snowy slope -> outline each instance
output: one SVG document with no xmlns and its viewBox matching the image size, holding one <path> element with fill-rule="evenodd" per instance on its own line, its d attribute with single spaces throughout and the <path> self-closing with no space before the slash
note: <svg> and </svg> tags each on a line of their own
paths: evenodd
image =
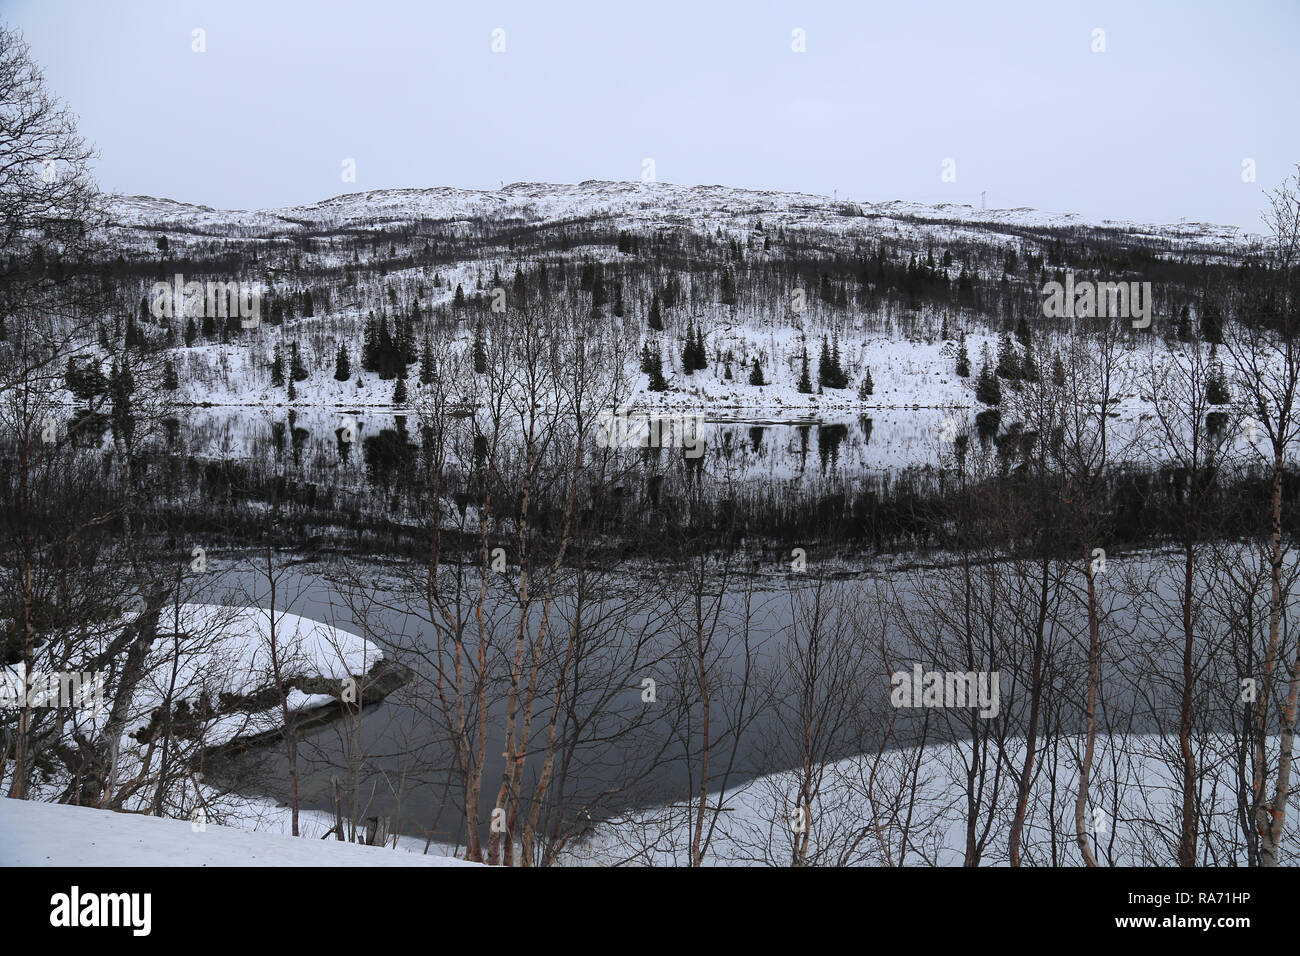
<svg viewBox="0 0 1300 956">
<path fill-rule="evenodd" d="M 28 800 L 0 799 L 0 866 L 479 866 L 454 858 L 327 840 L 284 836 L 211 825 L 198 832 L 190 822 Z"/>
</svg>

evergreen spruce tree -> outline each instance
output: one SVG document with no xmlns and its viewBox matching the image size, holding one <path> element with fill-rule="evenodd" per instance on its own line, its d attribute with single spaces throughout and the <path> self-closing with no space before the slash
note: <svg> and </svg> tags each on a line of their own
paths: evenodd
<svg viewBox="0 0 1300 956">
<path fill-rule="evenodd" d="M 172 391 L 176 391 L 179 387 L 179 381 L 177 372 L 174 365 L 171 361 L 167 361 L 164 367 L 163 381 L 162 385 L 165 390 Z"/>
<path fill-rule="evenodd" d="M 840 389 L 849 387 L 849 381 L 847 373 L 843 369 L 838 339 L 837 330 L 832 337 L 831 359 L 833 380 L 828 382 L 828 386 Z"/>
<path fill-rule="evenodd" d="M 658 331 L 663 331 L 663 324 L 661 312 L 659 293 L 655 292 L 652 297 L 648 318 L 648 328 Z"/>
<path fill-rule="evenodd" d="M 473 350 L 473 358 L 474 370 L 476 374 L 484 374 L 487 370 L 486 335 L 483 321 L 481 317 L 477 322 Z"/>
<path fill-rule="evenodd" d="M 454 295 L 453 306 L 457 309 L 463 309 L 465 305 L 465 297 L 461 286 L 458 282 Z"/>
<path fill-rule="evenodd" d="M 290 402 L 294 401 L 297 397 L 296 390 L 292 377 L 290 377 L 287 383 L 287 395 Z"/>
<path fill-rule="evenodd" d="M 365 371 L 379 371 L 379 336 L 377 324 L 372 310 L 368 315 L 364 331 L 361 365 Z"/>
<path fill-rule="evenodd" d="M 300 359 L 298 343 L 294 342 L 291 346 L 291 378 L 295 381 L 301 381 L 307 379 L 309 374 Z"/>
<path fill-rule="evenodd" d="M 752 386 L 762 386 L 766 385 L 761 365 L 757 357 L 753 363 L 752 369 L 749 378 L 749 384 Z"/>
<path fill-rule="evenodd" d="M 345 346 L 340 342 L 336 358 L 336 366 L 334 377 L 337 380 L 343 382 L 350 380 L 351 375 L 350 364 Z"/>
<path fill-rule="evenodd" d="M 874 383 L 869 366 L 859 387 L 859 399 L 864 401 L 872 395 L 874 391 Z"/>
<path fill-rule="evenodd" d="M 1053 357 L 1052 370 L 1052 376 L 1053 382 L 1056 387 L 1063 387 L 1066 382 L 1066 375 L 1064 366 L 1059 352 L 1055 352 Z"/>
<path fill-rule="evenodd" d="M 976 388 L 976 398 L 984 404 L 994 406 L 1001 403 L 1002 398 L 999 380 L 986 358 L 978 378 Z"/>
<path fill-rule="evenodd" d="M 1015 336 L 1021 345 L 1026 347 L 1029 345 L 1031 337 L 1031 330 L 1025 315 L 1022 313 L 1018 319 L 1015 331 Z"/>
<path fill-rule="evenodd" d="M 396 376 L 398 369 L 398 352 L 394 337 L 389 327 L 388 317 L 386 311 L 381 311 L 378 323 L 378 334 L 377 361 L 380 378 L 386 380 Z"/>
<path fill-rule="evenodd" d="M 649 371 L 649 390 L 655 392 L 666 392 L 668 387 L 663 373 L 662 358 L 656 349 L 651 354 L 651 359 Z"/>
<path fill-rule="evenodd" d="M 422 385 L 431 385 L 435 380 L 436 373 L 435 362 L 430 338 L 426 330 L 423 341 L 420 358 L 420 369 L 419 379 Z"/>
<path fill-rule="evenodd" d="M 806 346 L 802 349 L 801 356 L 801 372 L 797 388 L 800 393 L 811 394 L 813 390 L 809 372 L 809 365 Z"/>
<path fill-rule="evenodd" d="M 958 282 L 958 300 L 961 305 L 965 306 L 969 306 L 973 304 L 973 284 L 964 264 L 963 265 Z"/>
<path fill-rule="evenodd" d="M 417 361 L 418 351 L 415 340 L 414 317 L 408 314 L 399 324 L 399 332 L 396 343 L 397 357 L 401 365 L 400 371 L 405 372 L 405 366 Z"/>
<path fill-rule="evenodd" d="M 1231 392 L 1225 371 L 1222 366 L 1216 364 L 1211 372 L 1207 383 L 1206 398 L 1208 403 L 1215 406 L 1221 406 L 1230 404 L 1232 400 Z"/>
<path fill-rule="evenodd" d="M 273 360 L 271 364 L 271 383 L 273 387 L 283 387 L 285 383 L 284 366 L 284 359 L 280 343 L 277 342 L 274 349 Z"/>
<path fill-rule="evenodd" d="M 1212 298 L 1208 298 L 1203 302 L 1200 314 L 1201 339 L 1214 345 L 1223 344 L 1222 329 L 1222 312 L 1217 301 Z"/>
<path fill-rule="evenodd" d="M 1021 364 L 1020 373 L 1022 379 L 1031 383 L 1039 381 L 1039 374 L 1036 362 L 1033 355 L 1032 342 L 1027 342 L 1025 346 L 1025 352 L 1023 360 Z"/>
<path fill-rule="evenodd" d="M 396 406 L 406 406 L 408 399 L 407 390 L 404 378 L 399 375 L 396 380 L 392 398 L 392 404 Z"/>
<path fill-rule="evenodd" d="M 959 342 L 959 349 L 956 364 L 956 374 L 960 377 L 969 378 L 971 370 L 971 365 L 966 342 L 966 337 L 964 331 L 960 333 Z"/>
<path fill-rule="evenodd" d="M 1003 331 L 1000 336 L 999 341 L 997 363 L 997 376 L 1012 381 L 1018 380 L 1021 376 L 1019 355 L 1008 332 Z"/>
</svg>

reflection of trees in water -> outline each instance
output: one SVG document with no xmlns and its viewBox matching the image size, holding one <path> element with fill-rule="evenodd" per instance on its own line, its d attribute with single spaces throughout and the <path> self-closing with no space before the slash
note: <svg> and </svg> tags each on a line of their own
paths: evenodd
<svg viewBox="0 0 1300 956">
<path fill-rule="evenodd" d="M 869 445 L 870 443 L 874 422 L 870 416 L 864 415 L 859 415 L 859 427 L 863 436 L 863 445 Z"/>
<path fill-rule="evenodd" d="M 826 473 L 828 466 L 835 467 L 838 463 L 840 445 L 849 432 L 847 426 L 842 424 L 820 424 L 818 428 L 818 446 L 822 472 Z"/>
<path fill-rule="evenodd" d="M 414 476 L 418 449 L 410 439 L 406 429 L 405 417 L 398 417 L 398 426 L 392 429 L 383 429 L 376 435 L 363 439 L 363 452 L 367 479 L 372 487 L 388 492 L 408 484 Z"/>
</svg>

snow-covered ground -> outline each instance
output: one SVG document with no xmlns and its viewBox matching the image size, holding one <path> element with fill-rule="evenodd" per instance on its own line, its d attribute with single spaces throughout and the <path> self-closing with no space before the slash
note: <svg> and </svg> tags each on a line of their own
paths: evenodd
<svg viewBox="0 0 1300 956">
<path fill-rule="evenodd" d="M 453 857 L 409 851 L 407 847 L 374 847 L 308 836 L 297 838 L 263 830 L 256 831 L 31 800 L 0 799 L 0 866 L 243 866 L 478 866 Z"/>
<path fill-rule="evenodd" d="M 766 775 L 708 797 L 707 807 L 720 807 L 705 864 L 710 865 L 790 865 L 796 820 L 807 828 L 810 860 L 823 865 L 962 865 L 966 839 L 966 768 L 972 759 L 969 741 L 905 748 L 847 758 L 817 769 L 818 792 L 806 816 L 796 812 L 800 782 L 795 770 Z M 1086 817 L 1101 865 L 1172 866 L 1180 803 L 1178 738 L 1147 735 L 1099 735 Z M 688 864 L 695 802 L 637 811 L 595 826 L 592 836 L 568 849 L 562 865 L 633 865 L 676 866 Z M 1027 865 L 1048 865 L 1055 862 L 1045 849 L 1054 828 L 1062 866 L 1083 863 L 1075 839 L 1074 811 L 1082 738 L 1066 738 L 1038 755 L 1039 769 L 1032 787 L 1024 837 Z M 1223 847 L 1237 845 L 1236 769 L 1230 739 L 1211 735 L 1196 741 L 1193 749 L 1205 770 L 1199 786 L 1199 812 L 1211 831 L 1225 836 L 1224 844 L 1215 846 L 1217 865 L 1231 865 Z M 1024 758 L 1023 740 L 1009 740 L 983 865 L 1004 865 L 1016 787 L 1008 768 L 1019 768 Z M 997 755 L 986 754 L 987 777 L 979 803 L 981 833 L 989 814 Z M 1300 835 L 1300 821 L 1290 813 L 1283 844 L 1291 847 Z M 1212 841 L 1201 835 L 1202 852 Z M 1276 755 L 1277 737 L 1267 744 Z"/>
<path fill-rule="evenodd" d="M 148 727 L 152 713 L 168 699 L 194 705 L 203 694 L 215 704 L 225 694 L 243 697 L 274 685 L 271 658 L 271 615 L 265 609 L 182 603 L 178 609 L 164 609 L 159 623 L 160 637 L 153 645 L 146 666 L 146 680 L 138 685 L 119 749 L 125 774 L 145 748 L 132 735 Z M 277 656 L 284 681 L 305 677 L 334 681 L 363 677 L 383 656 L 378 645 L 336 627 L 278 610 L 274 617 Z M 198 731 L 209 747 L 224 743 L 235 737 L 261 733 L 283 725 L 279 707 L 200 719 Z M 292 688 L 287 696 L 290 710 L 306 710 L 336 699 L 326 694 L 306 694 Z M 77 712 L 80 732 L 100 728 L 107 719 L 107 707 L 81 709 Z M 90 656 L 103 649 L 119 632 L 125 621 L 104 626 L 85 652 Z M 14 665 L 0 668 L 0 676 L 11 689 L 23 687 L 23 667 Z M 38 655 L 35 671 L 42 674 L 60 668 L 43 666 Z"/>
</svg>

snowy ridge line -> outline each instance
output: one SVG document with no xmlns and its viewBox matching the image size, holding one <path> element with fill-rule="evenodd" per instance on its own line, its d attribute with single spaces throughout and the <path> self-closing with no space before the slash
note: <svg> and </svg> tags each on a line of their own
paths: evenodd
<svg viewBox="0 0 1300 956">
<path fill-rule="evenodd" d="M 240 227 L 287 231 L 428 219 L 450 220 L 503 215 L 546 224 L 576 217 L 603 217 L 661 225 L 702 220 L 710 222 L 765 216 L 783 224 L 819 225 L 838 228 L 857 219 L 938 225 L 952 223 L 989 228 L 1094 229 L 1144 237 L 1244 249 L 1261 238 L 1232 226 L 1195 222 L 1156 224 L 1106 219 L 1094 222 L 1074 213 L 1051 213 L 1027 207 L 979 210 L 970 205 L 951 203 L 930 204 L 899 200 L 868 202 L 814 194 L 706 185 L 687 186 L 664 183 L 589 181 L 577 184 L 515 183 L 494 191 L 443 187 L 377 189 L 337 195 L 314 203 L 258 210 L 220 210 L 204 205 L 141 195 L 112 197 L 110 207 L 117 225 L 143 227 L 186 223 L 194 228 Z"/>
</svg>

